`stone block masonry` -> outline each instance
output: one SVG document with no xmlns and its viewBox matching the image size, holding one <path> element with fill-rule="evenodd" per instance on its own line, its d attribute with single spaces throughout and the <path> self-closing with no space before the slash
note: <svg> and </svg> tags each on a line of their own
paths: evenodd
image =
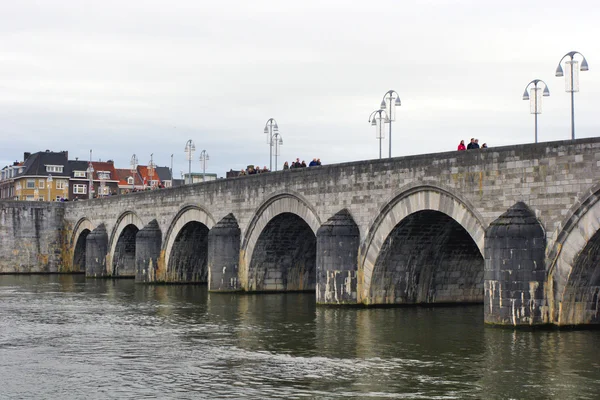
<svg viewBox="0 0 600 400">
<path fill-rule="evenodd" d="M 60 271 L 63 252 L 66 247 L 64 225 L 64 208 L 62 203 L 32 202 L 18 201 L 1 201 L 0 206 L 0 273 L 55 273 Z"/>
</svg>

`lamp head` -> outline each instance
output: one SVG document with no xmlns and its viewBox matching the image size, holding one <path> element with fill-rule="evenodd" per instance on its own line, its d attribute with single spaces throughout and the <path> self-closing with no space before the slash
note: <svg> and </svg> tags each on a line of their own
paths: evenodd
<svg viewBox="0 0 600 400">
<path fill-rule="evenodd" d="M 268 134 L 269 132 L 268 128 L 265 126 L 264 131 L 265 134 Z"/>
<path fill-rule="evenodd" d="M 547 85 L 545 85 L 545 88 L 543 92 L 543 96 L 548 97 L 550 94 L 549 90 Z"/>
<path fill-rule="evenodd" d="M 395 101 L 395 106 L 401 106 L 401 101 L 399 97 L 397 97 Z"/>
<path fill-rule="evenodd" d="M 385 100 L 382 100 L 380 107 L 380 109 L 385 110 L 387 107 Z"/>
<path fill-rule="evenodd" d="M 580 70 L 583 71 L 588 71 L 589 69 L 589 67 L 586 59 L 584 57 L 583 60 L 581 64 Z"/>
<path fill-rule="evenodd" d="M 523 100 L 529 100 L 529 93 L 527 89 L 528 88 L 526 88 L 523 94 Z"/>
<path fill-rule="evenodd" d="M 372 126 L 376 126 L 376 119 L 375 117 L 370 121 Z"/>
<path fill-rule="evenodd" d="M 565 74 L 563 74 L 563 70 L 561 64 L 559 64 L 556 70 L 555 76 L 557 77 L 561 77 Z"/>
</svg>

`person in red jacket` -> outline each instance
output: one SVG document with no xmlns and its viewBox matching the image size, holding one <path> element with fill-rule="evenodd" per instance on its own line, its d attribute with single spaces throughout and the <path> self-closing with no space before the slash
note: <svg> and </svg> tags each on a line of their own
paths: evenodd
<svg viewBox="0 0 600 400">
<path fill-rule="evenodd" d="M 461 151 L 462 151 L 466 150 L 465 143 L 464 145 L 464 140 L 461 140 L 460 144 L 458 145 L 458 149 L 456 150 Z"/>
</svg>

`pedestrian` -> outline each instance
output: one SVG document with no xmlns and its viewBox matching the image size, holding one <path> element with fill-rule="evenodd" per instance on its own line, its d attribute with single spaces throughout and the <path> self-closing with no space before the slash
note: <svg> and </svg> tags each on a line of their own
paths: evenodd
<svg viewBox="0 0 600 400">
<path fill-rule="evenodd" d="M 317 164 L 317 160 L 318 159 L 314 158 L 313 159 L 309 164 L 308 166 L 311 167 L 319 165 Z"/>
<path fill-rule="evenodd" d="M 287 170 L 289 169 L 289 165 L 287 161 L 286 161 L 283 166 L 283 170 Z"/>
<path fill-rule="evenodd" d="M 317 166 L 321 166 L 321 161 L 319 157 L 317 160 Z"/>
<path fill-rule="evenodd" d="M 466 148 L 468 151 L 468 149 L 472 149 L 474 148 L 475 140 L 474 138 L 471 138 L 469 143 Z"/>
<path fill-rule="evenodd" d="M 480 147 L 480 145 L 478 143 L 478 139 L 475 139 L 474 143 L 472 148 L 475 149 L 479 149 Z"/>
<path fill-rule="evenodd" d="M 301 164 L 302 169 L 303 168 L 307 167 L 307 165 L 304 160 L 303 160 Z"/>
<path fill-rule="evenodd" d="M 465 151 L 466 149 L 464 142 L 464 140 L 461 140 L 458 146 L 458 151 Z"/>
<path fill-rule="evenodd" d="M 481 147 L 482 148 L 488 148 L 488 147 L 486 143 L 483 143 Z"/>
</svg>

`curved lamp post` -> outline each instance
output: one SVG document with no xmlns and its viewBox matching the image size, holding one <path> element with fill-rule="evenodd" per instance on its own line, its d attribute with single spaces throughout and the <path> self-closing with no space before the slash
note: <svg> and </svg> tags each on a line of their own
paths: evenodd
<svg viewBox="0 0 600 400">
<path fill-rule="evenodd" d="M 382 157 L 382 141 L 385 137 L 384 124 L 388 122 L 388 117 L 387 113 L 384 109 L 380 109 L 372 112 L 369 117 L 369 122 L 371 125 L 376 127 L 376 137 L 379 141 L 379 159 L 383 158 Z"/>
<path fill-rule="evenodd" d="M 94 170 L 92 162 L 90 160 L 89 165 L 87 170 L 89 182 L 89 188 L 88 199 L 92 199 L 93 197 L 94 190 L 93 181 L 93 176 Z"/>
<path fill-rule="evenodd" d="M 132 193 L 135 189 L 135 176 L 137 172 L 138 160 L 136 154 L 133 154 L 130 160 L 130 171 L 132 174 L 132 180 L 133 178 L 132 185 Z"/>
<path fill-rule="evenodd" d="M 392 156 L 392 121 L 395 121 L 396 117 L 396 107 L 402 106 L 399 95 L 395 90 L 388 90 L 383 97 L 380 107 L 383 110 L 385 110 L 388 116 L 388 121 L 385 122 L 389 124 L 389 158 L 393 157 Z"/>
<path fill-rule="evenodd" d="M 190 139 L 186 142 L 185 150 L 186 156 L 189 163 L 189 167 L 188 184 L 192 184 L 191 173 L 191 166 L 193 158 L 193 153 L 196 151 L 194 142 Z"/>
<path fill-rule="evenodd" d="M 148 182 L 151 187 L 154 188 L 153 182 L 154 180 L 153 178 L 154 176 L 156 165 L 153 161 L 153 153 L 151 153 L 151 158 L 148 164 L 147 168 L 148 172 L 149 182 Z"/>
<path fill-rule="evenodd" d="M 550 95 L 549 90 L 547 85 L 544 81 L 537 79 L 533 79 L 526 87 L 523 96 L 523 100 L 530 100 L 530 113 L 535 115 L 535 143 L 539 142 L 538 141 L 538 114 L 542 114 L 542 96 L 546 97 Z M 544 87 L 542 95 L 541 87 L 538 87 L 538 83 L 542 83 Z"/>
<path fill-rule="evenodd" d="M 280 154 L 280 148 L 283 144 L 283 141 L 280 133 L 279 132 L 275 132 L 272 136 L 272 145 L 274 149 L 273 153 L 275 158 L 275 171 L 277 171 L 278 167 L 278 163 L 277 159 Z"/>
<path fill-rule="evenodd" d="M 265 125 L 264 132 L 267 136 L 267 143 L 269 144 L 270 148 L 270 158 L 269 163 L 270 165 L 269 170 L 272 170 L 272 158 L 273 142 L 273 138 L 274 134 L 278 134 L 278 125 L 274 118 L 269 118 L 266 123 Z"/>
<path fill-rule="evenodd" d="M 202 150 L 200 154 L 199 160 L 202 166 L 203 176 L 202 174 L 203 182 L 205 182 L 205 173 L 207 161 L 209 160 L 209 155 L 206 150 Z"/>
<path fill-rule="evenodd" d="M 47 184 L 48 196 L 47 201 L 51 201 L 50 196 L 51 198 L 51 189 L 53 178 L 51 174 L 49 174 L 47 178 Z"/>
<path fill-rule="evenodd" d="M 556 72 L 556 76 L 560 77 L 564 75 L 561 64 L 566 57 L 571 58 L 565 64 L 566 75 L 565 76 L 566 92 L 571 92 L 571 140 L 575 139 L 574 116 L 574 93 L 579 91 L 579 71 L 588 71 L 589 69 L 587 61 L 583 55 L 576 51 L 571 51 L 563 56 L 559 62 Z M 579 61 L 575 60 L 574 56 L 578 54 L 582 57 L 581 67 L 579 65 Z"/>
</svg>

